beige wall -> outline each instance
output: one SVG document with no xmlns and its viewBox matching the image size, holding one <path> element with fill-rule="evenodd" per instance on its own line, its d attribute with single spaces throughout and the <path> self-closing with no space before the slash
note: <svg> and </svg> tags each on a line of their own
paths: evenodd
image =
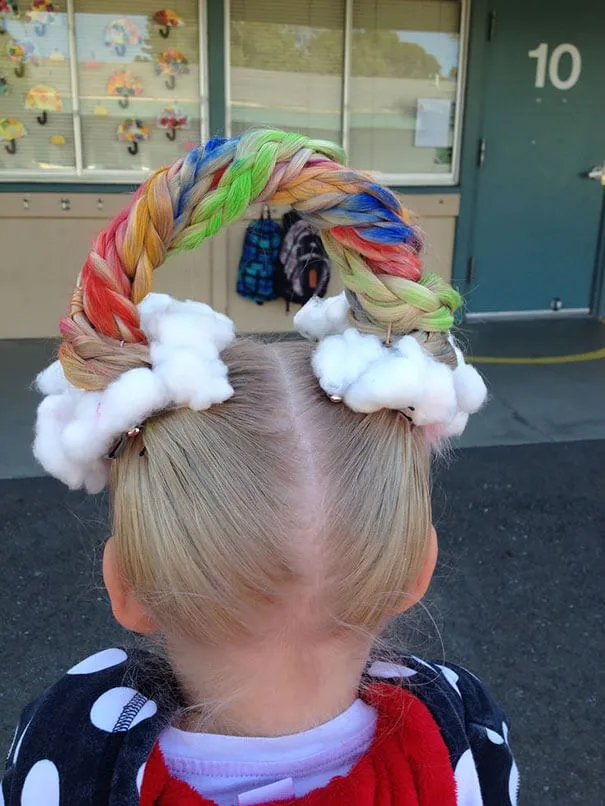
<svg viewBox="0 0 605 806">
<path fill-rule="evenodd" d="M 128 204 L 130 198 L 126 194 L 7 193 L 0 196 L 0 338 L 56 337 L 58 319 L 66 312 L 74 282 L 95 237 L 109 219 Z M 286 314 L 284 302 L 280 300 L 260 306 L 238 297 L 235 291 L 237 270 L 245 226 L 259 212 L 253 208 L 245 217 L 196 251 L 176 256 L 157 272 L 155 290 L 168 291 L 175 296 L 204 300 L 233 318 L 240 331 L 250 332 L 291 331 L 291 315 Z M 437 271 L 448 279 L 451 274 L 456 220 L 459 208 L 458 194 L 432 194 L 407 196 L 404 201 L 420 219 L 425 233 L 426 250 L 425 261 L 428 270 Z M 335 275 L 330 283 L 329 294 L 337 293 L 342 289 Z M 281 210 L 275 209 L 273 214 L 279 217 Z"/>
</svg>

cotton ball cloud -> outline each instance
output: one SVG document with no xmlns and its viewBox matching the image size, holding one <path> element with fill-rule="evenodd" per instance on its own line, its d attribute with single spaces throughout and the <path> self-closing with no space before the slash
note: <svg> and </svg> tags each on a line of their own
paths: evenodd
<svg viewBox="0 0 605 806">
<path fill-rule="evenodd" d="M 143 422 L 154 412 L 159 411 L 167 405 L 170 398 L 165 385 L 152 370 L 140 367 L 126 372 L 104 390 L 98 410 L 97 427 L 102 438 L 108 440 Z"/>
<path fill-rule="evenodd" d="M 63 482 L 71 489 L 78 489 L 83 485 L 86 475 L 86 468 L 82 463 L 74 461 L 66 455 L 63 445 L 63 435 L 66 427 L 73 417 L 77 401 L 77 396 L 66 393 L 46 397 L 38 406 L 33 452 L 36 459 L 49 473 Z"/>
<path fill-rule="evenodd" d="M 227 367 L 220 359 L 206 360 L 192 350 L 181 350 L 174 352 L 170 358 L 157 365 L 154 370 L 159 380 L 163 382 L 168 391 L 173 403 L 190 407 L 194 410 L 202 410 L 207 409 L 216 404 L 223 402 L 233 395 L 233 390 L 227 379 Z"/>
<path fill-rule="evenodd" d="M 36 387 L 43 395 L 53 395 L 66 391 L 69 385 L 64 373 L 60 360 L 56 360 L 44 370 L 37 375 L 36 380 Z"/>
<path fill-rule="evenodd" d="M 335 335 L 329 336 L 320 342 L 312 358 L 312 366 L 323 390 L 329 395 L 342 395 L 351 384 L 356 380 L 375 362 L 381 358 L 383 349 L 382 345 L 378 337 L 368 334 L 363 334 L 353 328 L 349 328 L 341 335 Z"/>
<path fill-rule="evenodd" d="M 459 407 L 465 412 L 470 414 L 475 413 L 483 406 L 487 396 L 487 390 L 484 382 L 481 376 L 473 366 L 464 363 L 459 365 L 453 374 L 456 395 Z"/>
<path fill-rule="evenodd" d="M 349 306 L 344 292 L 339 295 L 324 299 L 314 296 L 295 314 L 293 322 L 295 328 L 304 338 L 318 340 L 325 338 L 330 335 L 341 334 L 348 328 L 348 320 Z"/>
<path fill-rule="evenodd" d="M 421 366 L 418 362 L 404 358 L 395 351 L 385 349 L 383 357 L 367 369 L 346 391 L 343 401 L 356 412 L 370 413 L 383 408 L 401 410 L 417 405 L 423 390 Z"/>
<path fill-rule="evenodd" d="M 436 361 L 427 355 L 422 369 L 423 385 L 422 396 L 413 413 L 413 419 L 415 424 L 420 426 L 451 423 L 457 411 L 457 403 L 452 371 L 447 366 Z"/>
</svg>

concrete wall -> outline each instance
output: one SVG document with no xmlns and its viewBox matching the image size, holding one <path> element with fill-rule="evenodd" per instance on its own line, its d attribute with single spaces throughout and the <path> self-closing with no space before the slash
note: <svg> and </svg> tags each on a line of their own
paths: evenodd
<svg viewBox="0 0 605 806">
<path fill-rule="evenodd" d="M 128 205 L 129 197 L 125 194 L 0 193 L 0 338 L 40 338 L 56 336 L 58 319 L 67 311 L 71 292 L 79 270 L 95 237 L 111 217 Z M 283 300 L 260 306 L 238 297 L 235 291 L 237 268 L 246 224 L 259 212 L 252 207 L 246 216 L 196 251 L 175 256 L 157 272 L 155 290 L 168 291 L 175 296 L 208 302 L 231 317 L 241 332 L 291 331 L 291 314 L 286 314 Z M 426 241 L 425 266 L 449 279 L 451 275 L 456 224 L 459 208 L 459 195 L 454 193 L 404 196 L 404 203 L 420 218 Z M 342 288 L 335 273 L 330 285 L 329 294 L 338 293 Z M 283 212 L 276 208 L 272 213 L 277 217 Z"/>
</svg>

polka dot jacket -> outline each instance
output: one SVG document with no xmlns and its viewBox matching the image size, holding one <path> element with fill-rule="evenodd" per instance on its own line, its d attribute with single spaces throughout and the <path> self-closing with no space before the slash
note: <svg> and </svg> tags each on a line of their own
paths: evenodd
<svg viewBox="0 0 605 806">
<path fill-rule="evenodd" d="M 95 654 L 75 666 L 60 680 L 24 710 L 10 749 L 0 790 L 0 806 L 138 806 L 145 765 L 161 731 L 172 721 L 182 702 L 175 679 L 163 661 L 144 651 L 112 648 Z M 508 721 L 481 681 L 459 666 L 428 663 L 412 656 L 400 656 L 389 662 L 375 660 L 367 667 L 367 682 L 381 680 L 404 686 L 427 706 L 445 741 L 454 774 L 458 806 L 516 806 L 518 794 L 518 771 L 508 744 Z"/>
</svg>

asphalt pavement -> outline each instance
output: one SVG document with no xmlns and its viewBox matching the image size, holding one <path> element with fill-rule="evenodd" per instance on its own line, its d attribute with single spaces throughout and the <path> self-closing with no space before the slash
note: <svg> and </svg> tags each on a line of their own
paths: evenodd
<svg viewBox="0 0 605 806">
<path fill-rule="evenodd" d="M 437 574 L 423 606 L 397 624 L 396 634 L 409 650 L 438 660 L 444 657 L 467 666 L 490 686 L 512 719 L 510 739 L 521 769 L 522 803 L 531 806 L 605 805 L 605 718 L 602 706 L 605 661 L 603 619 L 605 612 L 605 578 L 603 470 L 605 463 L 605 440 L 531 445 L 461 449 L 437 468 L 434 501 L 441 551 Z M 106 498 L 69 492 L 49 478 L 0 480 L 0 538 L 3 548 L 0 569 L 0 608 L 3 630 L 0 657 L 0 745 L 8 746 L 20 708 L 76 661 L 101 648 L 132 640 L 113 624 L 101 582 L 99 552 L 108 530 Z"/>
</svg>

